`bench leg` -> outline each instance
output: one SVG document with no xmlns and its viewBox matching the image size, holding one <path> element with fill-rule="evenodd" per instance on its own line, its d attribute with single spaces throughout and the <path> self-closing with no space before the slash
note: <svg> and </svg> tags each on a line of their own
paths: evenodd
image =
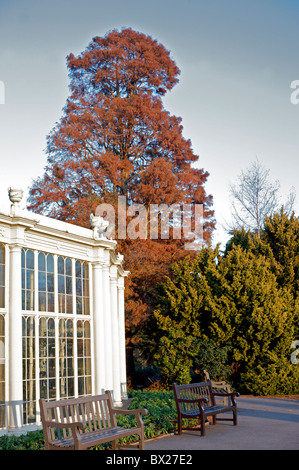
<svg viewBox="0 0 299 470">
<path fill-rule="evenodd" d="M 139 450 L 144 450 L 144 435 L 141 435 L 139 441 Z"/>
<path fill-rule="evenodd" d="M 117 440 L 113 440 L 115 441 L 112 441 L 112 450 L 118 450 L 118 444 Z"/>
<path fill-rule="evenodd" d="M 237 425 L 237 411 L 235 408 L 233 411 L 233 424 L 236 425 Z"/>
<path fill-rule="evenodd" d="M 178 416 L 178 434 L 181 435 L 182 433 L 182 419 L 180 413 Z"/>
<path fill-rule="evenodd" d="M 203 413 L 201 411 L 200 415 L 201 429 L 201 435 L 203 438 L 206 434 L 205 423 L 205 418 Z"/>
</svg>

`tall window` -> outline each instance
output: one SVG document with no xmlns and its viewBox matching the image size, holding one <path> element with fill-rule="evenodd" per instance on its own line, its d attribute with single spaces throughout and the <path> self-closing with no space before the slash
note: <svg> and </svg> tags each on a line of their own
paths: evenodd
<svg viewBox="0 0 299 470">
<path fill-rule="evenodd" d="M 53 318 L 40 317 L 39 332 L 39 358 L 40 380 L 40 394 L 41 398 L 50 399 L 56 398 L 55 361 L 55 323 Z"/>
<path fill-rule="evenodd" d="M 4 427 L 6 425 L 5 420 L 5 319 L 3 315 L 0 315 L 0 427 Z"/>
<path fill-rule="evenodd" d="M 72 299 L 73 301 L 72 290 L 72 262 L 70 258 L 64 258 L 60 256 L 58 259 L 58 299 L 59 313 L 73 313 L 73 306 Z"/>
<path fill-rule="evenodd" d="M 39 252 L 28 249 L 22 249 L 22 309 L 24 310 L 22 319 L 23 331 L 23 380 L 24 422 L 28 424 L 36 421 L 36 399 L 38 395 L 48 400 L 70 398 L 76 395 L 83 396 L 92 394 L 91 359 L 91 341 L 89 281 L 89 266 L 88 262 L 77 260 L 62 256 L 57 256 L 44 252 Z M 3 417 L 1 409 L 2 404 L 5 400 L 4 363 L 4 318 L 0 314 L 0 427 L 5 415 L 3 407 Z M 0 309 L 2 296 L 4 300 L 4 277 L 5 253 L 0 244 Z M 83 317 L 79 319 L 74 316 L 75 312 Z"/>
<path fill-rule="evenodd" d="M 79 396 L 91 394 L 91 344 L 90 325 L 90 321 L 77 321 L 77 338 L 78 360 L 78 392 Z"/>
<path fill-rule="evenodd" d="M 22 249 L 22 310 L 34 310 L 35 306 L 34 305 L 34 254 L 32 250 L 28 250 Z"/>
<path fill-rule="evenodd" d="M 35 380 L 36 374 L 36 366 L 35 362 L 36 357 L 35 350 L 35 320 L 33 316 L 24 317 L 22 318 L 23 352 L 23 380 L 24 422 L 27 423 L 34 422 L 36 418 L 36 384 Z"/>
<path fill-rule="evenodd" d="M 60 319 L 59 322 L 59 368 L 60 398 L 69 398 L 74 396 L 74 343 L 73 324 L 73 320 L 69 319 Z"/>
<path fill-rule="evenodd" d="M 79 314 L 90 315 L 89 302 L 89 282 L 88 263 L 81 261 L 77 260 L 75 265 L 76 277 L 76 313 Z"/>
<path fill-rule="evenodd" d="M 0 308 L 4 308 L 5 306 L 5 249 L 3 245 L 0 245 Z"/>
<path fill-rule="evenodd" d="M 52 254 L 47 254 L 40 252 L 38 255 L 38 306 L 39 311 L 54 312 L 54 260 Z"/>
</svg>

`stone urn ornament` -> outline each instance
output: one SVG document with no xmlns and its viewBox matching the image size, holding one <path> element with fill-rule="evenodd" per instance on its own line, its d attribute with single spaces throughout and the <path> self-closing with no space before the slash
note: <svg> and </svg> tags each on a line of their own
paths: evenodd
<svg viewBox="0 0 299 470">
<path fill-rule="evenodd" d="M 21 201 L 22 200 L 24 191 L 21 189 L 15 189 L 10 187 L 9 189 L 8 187 L 8 192 L 9 198 L 12 204 L 11 205 L 11 214 L 15 216 L 16 210 L 19 206 L 19 204 Z"/>
</svg>

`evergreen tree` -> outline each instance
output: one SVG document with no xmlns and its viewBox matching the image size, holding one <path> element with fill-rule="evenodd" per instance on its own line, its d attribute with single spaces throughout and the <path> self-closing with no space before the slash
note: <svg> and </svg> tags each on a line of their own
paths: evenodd
<svg viewBox="0 0 299 470">
<path fill-rule="evenodd" d="M 197 368 L 199 356 L 205 359 L 207 365 L 212 362 L 203 354 L 203 347 L 212 357 L 213 349 L 218 349 L 227 360 L 223 365 L 223 373 L 228 363 L 234 373 L 234 385 L 242 391 L 259 394 L 293 393 L 299 393 L 298 370 L 290 361 L 291 344 L 296 338 L 299 303 L 295 301 L 291 291 L 285 286 L 280 286 L 273 271 L 273 259 L 269 260 L 257 251 L 257 246 L 252 239 L 245 249 L 233 243 L 225 257 L 220 257 L 218 249 L 214 250 L 210 248 L 203 249 L 193 261 L 186 260 L 173 266 L 172 275 L 160 288 L 159 307 L 155 312 L 156 327 L 152 345 L 155 351 L 156 364 L 161 368 L 163 378 L 177 376 L 177 380 L 193 376 Z M 166 370 L 171 363 L 172 370 Z"/>
</svg>

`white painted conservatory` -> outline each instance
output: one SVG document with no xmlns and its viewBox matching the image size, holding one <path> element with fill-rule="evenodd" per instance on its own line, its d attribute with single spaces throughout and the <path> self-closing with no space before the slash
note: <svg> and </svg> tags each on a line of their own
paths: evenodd
<svg viewBox="0 0 299 470">
<path fill-rule="evenodd" d="M 60 399 L 100 393 L 107 388 L 112 391 L 115 406 L 121 406 L 126 394 L 124 295 L 124 279 L 129 273 L 122 268 L 122 256 L 115 253 L 117 243 L 102 236 L 97 227 L 88 229 L 22 210 L 17 203 L 21 200 L 16 192 L 10 191 L 12 205 L 6 210 L 0 210 L 0 433 L 12 432 L 36 429 L 41 424 L 38 403 L 39 398 Z"/>
</svg>

